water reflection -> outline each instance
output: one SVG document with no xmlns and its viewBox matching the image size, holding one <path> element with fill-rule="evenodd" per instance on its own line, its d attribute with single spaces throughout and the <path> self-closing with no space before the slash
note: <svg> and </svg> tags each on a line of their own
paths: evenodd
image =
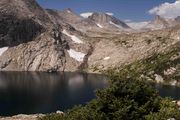
<svg viewBox="0 0 180 120">
<path fill-rule="evenodd" d="M 169 97 L 176 100 L 180 100 L 180 87 L 167 85 L 157 84 L 155 84 L 154 87 L 158 90 L 160 95 L 163 97 Z"/>
<path fill-rule="evenodd" d="M 93 74 L 77 73 L 54 73 L 48 74 L 50 73 L 34 72 L 0 72 L 0 115 L 12 115 L 22 113 L 26 114 L 39 113 L 45 113 L 54 112 L 57 110 L 64 110 L 72 107 L 77 104 L 83 104 L 95 97 L 94 90 L 105 87 L 108 83 L 102 75 Z"/>
</svg>

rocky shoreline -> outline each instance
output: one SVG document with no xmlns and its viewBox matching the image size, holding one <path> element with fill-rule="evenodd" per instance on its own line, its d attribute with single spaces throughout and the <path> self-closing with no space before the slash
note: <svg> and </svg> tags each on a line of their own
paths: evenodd
<svg viewBox="0 0 180 120">
<path fill-rule="evenodd" d="M 43 114 L 36 114 L 28 115 L 24 114 L 21 114 L 17 115 L 9 117 L 0 117 L 0 120 L 39 120 L 37 119 L 46 115 Z"/>
<path fill-rule="evenodd" d="M 25 114 L 20 114 L 16 115 L 7 117 L 0 117 L 0 120 L 38 120 L 38 119 L 43 117 L 47 115 L 45 114 L 33 114 L 29 115 Z M 175 103 L 176 103 L 177 106 L 180 111 L 180 100 L 174 100 L 176 101 L 171 101 Z M 57 112 L 56 110 L 56 114 L 64 114 L 64 112 L 58 110 Z M 173 120 L 175 119 L 171 118 L 169 120 L 173 119 Z"/>
<path fill-rule="evenodd" d="M 19 114 L 17 115 L 5 117 L 0 117 L 0 120 L 38 120 L 38 118 L 41 118 L 47 115 L 45 114 L 29 114 L 31 115 L 23 114 Z M 56 114 L 64 114 L 64 112 L 58 110 L 57 112 L 56 110 Z"/>
<path fill-rule="evenodd" d="M 18 115 L 6 117 L 0 117 L 0 120 L 38 120 L 38 119 L 43 117 L 47 115 L 45 114 L 33 114 L 29 115 L 25 114 L 20 114 Z M 178 101 L 171 101 L 177 104 L 177 106 L 179 109 L 180 111 L 180 100 Z M 64 114 L 64 112 L 58 110 L 57 112 L 56 110 L 56 114 Z"/>
</svg>

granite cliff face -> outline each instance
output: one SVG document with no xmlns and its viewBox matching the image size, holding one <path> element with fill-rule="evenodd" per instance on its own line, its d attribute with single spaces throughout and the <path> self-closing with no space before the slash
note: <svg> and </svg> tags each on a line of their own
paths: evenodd
<svg viewBox="0 0 180 120">
<path fill-rule="evenodd" d="M 3 71 L 46 71 L 53 72 L 51 71 L 73 70 L 77 70 L 85 67 L 84 59 L 87 54 L 89 54 L 90 45 L 86 44 L 81 46 L 79 41 L 81 41 L 78 35 L 83 39 L 83 33 L 82 35 L 72 27 L 68 24 L 60 20 L 54 19 L 54 16 L 50 14 L 45 10 L 38 5 L 35 0 L 0 0 L 0 27 L 1 25 L 0 32 L 0 43 L 1 50 L 0 48 L 1 53 L 0 58 L 0 69 Z M 77 45 L 76 50 L 72 47 Z M 79 61 L 79 57 L 81 58 Z"/>
</svg>

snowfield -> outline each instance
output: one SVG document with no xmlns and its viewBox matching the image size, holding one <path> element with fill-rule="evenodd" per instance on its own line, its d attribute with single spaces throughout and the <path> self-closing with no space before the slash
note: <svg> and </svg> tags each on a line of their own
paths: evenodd
<svg viewBox="0 0 180 120">
<path fill-rule="evenodd" d="M 101 28 L 103 28 L 103 26 L 97 23 L 97 26 Z"/>
<path fill-rule="evenodd" d="M 71 57 L 80 62 L 82 62 L 86 54 L 79 52 L 76 51 L 72 49 L 71 49 L 69 50 L 68 51 L 68 52 L 70 56 Z"/>
<path fill-rule="evenodd" d="M 7 49 L 8 51 L 8 47 L 2 47 L 4 48 L 0 48 L 0 57 Z"/>
<path fill-rule="evenodd" d="M 111 58 L 109 57 L 105 57 L 104 60 L 109 60 Z"/>
<path fill-rule="evenodd" d="M 64 30 L 61 32 L 69 37 L 71 37 L 72 41 L 74 41 L 74 42 L 79 44 L 82 43 L 83 43 L 79 38 L 73 35 L 71 35 L 65 30 Z"/>
</svg>

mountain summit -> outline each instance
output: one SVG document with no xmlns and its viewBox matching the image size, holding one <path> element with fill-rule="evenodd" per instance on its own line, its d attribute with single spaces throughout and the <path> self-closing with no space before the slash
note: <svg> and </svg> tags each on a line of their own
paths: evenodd
<svg viewBox="0 0 180 120">
<path fill-rule="evenodd" d="M 146 28 L 155 29 L 161 29 L 169 27 L 170 25 L 166 19 L 158 15 L 156 16 L 155 17 L 155 18 L 147 24 Z"/>
<path fill-rule="evenodd" d="M 125 23 L 113 16 L 109 15 L 105 13 L 99 13 L 95 12 L 95 14 L 94 12 L 91 16 L 87 17 L 97 23 L 99 27 L 103 28 L 118 29 L 122 30 L 126 29 L 130 29 L 130 27 Z"/>
</svg>

